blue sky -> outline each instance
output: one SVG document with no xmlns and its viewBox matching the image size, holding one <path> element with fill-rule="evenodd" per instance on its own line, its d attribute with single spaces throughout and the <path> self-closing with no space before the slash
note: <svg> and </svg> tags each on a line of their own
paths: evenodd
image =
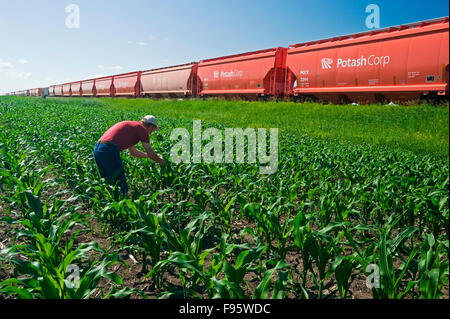
<svg viewBox="0 0 450 319">
<path fill-rule="evenodd" d="M 280 46 L 368 30 L 365 21 L 368 15 L 365 11 L 366 5 L 375 4 L 380 8 L 380 27 L 385 27 L 441 17 L 449 15 L 449 1 L 439 0 L 426 1 L 410 0 L 309 0 L 238 0 L 217 1 L 213 0 L 124 0 L 118 1 L 88 0 L 0 0 L 0 94 L 16 90 L 45 86 L 99 76 L 180 64 L 202 59 Z M 66 28 L 66 20 L 71 13 L 66 13 L 66 6 L 76 4 L 79 8 L 80 28 Z"/>
</svg>

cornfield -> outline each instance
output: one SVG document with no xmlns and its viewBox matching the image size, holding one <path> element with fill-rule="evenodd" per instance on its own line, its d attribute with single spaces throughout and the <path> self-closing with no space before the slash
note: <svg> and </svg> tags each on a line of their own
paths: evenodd
<svg viewBox="0 0 450 319">
<path fill-rule="evenodd" d="M 448 298 L 449 246 L 449 158 L 390 149 L 386 147 L 322 140 L 305 135 L 285 133 L 279 135 L 279 161 L 277 173 L 270 175 L 259 175 L 259 165 L 247 164 L 169 163 L 163 167 L 149 161 L 122 155 L 130 188 L 130 198 L 122 199 L 116 186 L 110 186 L 99 178 L 92 153 L 94 144 L 107 128 L 121 120 L 139 120 L 143 115 L 140 111 L 111 109 L 90 100 L 62 103 L 57 101 L 7 97 L 0 100 L 0 265 L 0 298 L 250 298 L 297 299 L 328 298 Z M 167 158 L 174 142 L 168 138 L 173 128 L 182 127 L 192 132 L 192 121 L 159 116 L 161 131 L 150 136 L 153 149 Z M 139 268 L 131 283 L 127 274 L 134 266 Z M 75 265 L 79 271 L 75 285 L 71 270 Z M 224 125 L 208 123 L 222 130 Z"/>
</svg>

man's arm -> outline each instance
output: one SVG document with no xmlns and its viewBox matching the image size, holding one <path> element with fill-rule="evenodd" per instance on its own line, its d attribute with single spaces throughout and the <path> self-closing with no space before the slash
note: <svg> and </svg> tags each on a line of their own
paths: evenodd
<svg viewBox="0 0 450 319">
<path fill-rule="evenodd" d="M 131 155 L 138 158 L 148 158 L 148 154 L 137 149 L 135 145 L 127 149 L 129 150 Z"/>
<path fill-rule="evenodd" d="M 164 158 L 162 157 L 153 150 L 149 143 L 146 143 L 142 142 L 142 144 L 147 153 L 147 154 L 140 152 L 146 155 L 143 157 L 147 157 L 163 166 L 164 166 L 165 162 Z"/>
</svg>

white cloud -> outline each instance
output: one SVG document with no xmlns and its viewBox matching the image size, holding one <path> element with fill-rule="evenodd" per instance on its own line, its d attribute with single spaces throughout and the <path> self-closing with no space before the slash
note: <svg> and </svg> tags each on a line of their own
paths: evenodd
<svg viewBox="0 0 450 319">
<path fill-rule="evenodd" d="M 164 37 L 164 41 L 168 41 L 170 39 L 168 37 Z"/>
<path fill-rule="evenodd" d="M 143 46 L 147 45 L 147 43 L 145 42 L 139 42 L 138 45 Z"/>
<path fill-rule="evenodd" d="M 150 40 L 153 40 L 155 38 L 153 37 L 155 36 L 152 35 L 148 36 L 149 41 Z"/>
<path fill-rule="evenodd" d="M 169 60 L 167 59 L 162 59 L 164 60 L 160 60 L 165 63 L 169 62 Z"/>
<path fill-rule="evenodd" d="M 9 76 L 18 79 L 29 79 L 32 75 L 32 73 L 30 72 L 18 72 L 12 71 L 7 73 Z"/>
<path fill-rule="evenodd" d="M 131 44 L 133 43 L 133 41 L 129 41 L 126 43 Z"/>
<path fill-rule="evenodd" d="M 18 59 L 18 63 L 22 64 L 26 64 L 30 62 L 29 61 L 25 59 Z"/>
<path fill-rule="evenodd" d="M 0 69 L 9 69 L 13 68 L 13 65 L 9 62 L 4 62 L 0 61 Z"/>
<path fill-rule="evenodd" d="M 113 66 L 97 65 L 97 68 L 103 70 L 122 70 L 123 68 L 122 66 L 118 65 Z"/>
</svg>

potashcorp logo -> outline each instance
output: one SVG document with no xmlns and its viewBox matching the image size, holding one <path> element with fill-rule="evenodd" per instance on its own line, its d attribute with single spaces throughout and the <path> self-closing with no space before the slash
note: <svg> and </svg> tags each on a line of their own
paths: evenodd
<svg viewBox="0 0 450 319">
<path fill-rule="evenodd" d="M 336 68 L 349 68 L 353 67 L 376 66 L 380 66 L 384 67 L 390 63 L 390 56 L 377 56 L 372 54 L 368 57 L 362 55 L 358 58 L 347 58 L 343 59 L 339 57 L 336 62 Z M 332 67 L 333 60 L 329 58 L 321 58 L 322 69 L 331 69 Z"/>
<path fill-rule="evenodd" d="M 322 65 L 322 69 L 331 69 L 331 65 L 333 62 L 333 60 L 329 58 L 323 58 L 321 61 Z"/>
<path fill-rule="evenodd" d="M 217 71 L 213 71 L 213 78 L 242 78 L 244 72 L 241 70 L 219 71 L 215 70 Z"/>
</svg>

